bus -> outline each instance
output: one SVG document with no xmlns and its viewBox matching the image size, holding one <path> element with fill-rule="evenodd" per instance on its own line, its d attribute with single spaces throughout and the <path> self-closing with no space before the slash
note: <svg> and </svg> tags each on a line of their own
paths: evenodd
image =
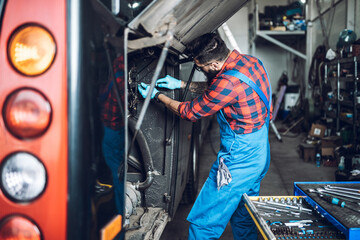
<svg viewBox="0 0 360 240">
<path fill-rule="evenodd" d="M 168 75 L 185 80 L 189 84 L 193 81 L 205 81 L 204 76 L 195 70 L 191 58 L 185 54 L 186 44 L 198 36 L 216 30 L 245 4 L 246 0 L 65 0 L 0 0 L 0 235 L 0 239 L 75 239 L 159 239 L 167 223 L 173 218 L 180 203 L 191 203 L 196 199 L 198 180 L 199 151 L 210 120 L 204 119 L 195 123 L 182 120 L 157 102 L 140 96 L 137 89 L 139 83 L 144 82 L 153 86 L 157 79 Z M 164 91 L 166 95 L 181 101 L 193 99 L 197 95 L 186 89 Z"/>
</svg>

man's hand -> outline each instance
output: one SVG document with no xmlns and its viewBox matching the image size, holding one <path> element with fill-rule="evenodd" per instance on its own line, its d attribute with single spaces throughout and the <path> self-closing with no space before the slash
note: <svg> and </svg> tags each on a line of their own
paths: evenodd
<svg viewBox="0 0 360 240">
<path fill-rule="evenodd" d="M 143 98 L 147 98 L 145 97 L 149 94 L 150 86 L 142 82 L 139 84 L 138 85 L 138 89 Z M 155 88 L 154 89 L 152 93 L 151 98 L 152 100 L 159 91 Z"/>
<path fill-rule="evenodd" d="M 166 77 L 159 79 L 156 82 L 156 86 L 163 88 L 172 89 L 177 89 L 181 88 L 181 80 L 179 80 L 168 75 Z"/>
</svg>

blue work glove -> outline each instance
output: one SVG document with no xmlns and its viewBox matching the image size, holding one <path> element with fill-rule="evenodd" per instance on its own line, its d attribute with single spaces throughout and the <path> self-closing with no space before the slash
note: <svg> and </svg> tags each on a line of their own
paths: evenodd
<svg viewBox="0 0 360 240">
<path fill-rule="evenodd" d="M 156 86 L 163 88 L 172 89 L 177 89 L 181 88 L 181 80 L 179 80 L 168 75 L 166 75 L 166 77 L 159 79 L 156 82 Z"/>
<path fill-rule="evenodd" d="M 150 89 L 150 85 L 144 84 L 146 83 L 140 82 L 142 83 L 138 84 L 138 89 L 143 98 L 145 99 L 148 94 Z M 152 100 L 155 97 L 156 93 L 160 92 L 155 88 L 154 89 L 152 93 L 151 98 Z"/>
</svg>

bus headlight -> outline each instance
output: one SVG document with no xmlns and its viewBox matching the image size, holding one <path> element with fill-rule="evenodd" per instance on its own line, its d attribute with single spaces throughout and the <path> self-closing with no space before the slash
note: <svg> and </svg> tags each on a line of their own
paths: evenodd
<svg viewBox="0 0 360 240">
<path fill-rule="evenodd" d="M 41 135 L 46 131 L 50 124 L 51 116 L 51 107 L 49 101 L 40 93 L 32 89 L 21 89 L 12 93 L 6 100 L 4 107 L 3 112 L 5 123 L 8 129 L 12 134 L 21 139 L 25 139 L 37 137 Z"/>
<path fill-rule="evenodd" d="M 38 197 L 44 191 L 46 183 L 46 171 L 44 165 L 37 158 L 32 155 L 28 153 L 23 152 L 19 152 L 9 156 L 8 158 L 3 161 L 0 172 L 1 178 L 1 187 L 4 193 L 11 199 L 17 202 L 27 202 L 32 200 Z"/>
<path fill-rule="evenodd" d="M 26 25 L 16 30 L 11 36 L 8 45 L 8 56 L 10 62 L 16 70 L 25 75 L 31 76 L 35 76 L 41 74 L 47 70 L 50 66 L 55 58 L 56 46 L 54 39 L 48 31 L 42 27 L 35 25 Z"/>
<path fill-rule="evenodd" d="M 5 240 L 25 239 L 30 240 L 40 240 L 41 238 L 41 234 L 38 227 L 32 222 L 29 220 L 21 216 L 12 216 L 5 219 L 0 226 L 0 239 Z"/>
</svg>

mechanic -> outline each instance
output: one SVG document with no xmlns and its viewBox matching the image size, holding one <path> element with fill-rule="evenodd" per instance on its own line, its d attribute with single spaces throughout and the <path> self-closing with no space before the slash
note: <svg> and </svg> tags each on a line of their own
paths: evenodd
<svg viewBox="0 0 360 240">
<path fill-rule="evenodd" d="M 193 121 L 216 113 L 220 129 L 221 143 L 217 158 L 210 171 L 209 176 L 203 186 L 188 216 L 187 220 L 191 223 L 189 229 L 189 239 L 218 239 L 222 234 L 228 222 L 230 221 L 234 239 L 257 239 L 256 227 L 245 207 L 242 198 L 243 192 L 251 196 L 258 196 L 260 188 L 260 183 L 269 168 L 270 160 L 270 150 L 268 138 L 268 128 L 271 115 L 271 89 L 268 76 L 262 62 L 253 56 L 241 54 L 237 50 L 230 51 L 220 36 L 214 33 L 208 33 L 197 38 L 190 43 L 187 50 L 194 60 L 195 67 L 206 75 L 208 79 L 208 87 L 202 95 L 190 102 L 180 102 L 170 98 L 155 88 L 151 97 L 161 102 L 168 108 L 183 118 Z M 186 86 L 183 82 L 170 76 L 157 80 L 156 85 L 161 88 L 174 89 Z M 145 98 L 149 91 L 150 86 L 142 82 L 138 87 L 140 93 Z"/>
<path fill-rule="evenodd" d="M 113 76 L 119 90 L 123 89 L 124 83 L 124 59 L 123 55 L 119 55 L 114 59 L 112 68 L 113 74 L 109 72 L 109 76 L 105 82 L 100 88 L 99 100 L 101 109 L 101 113 L 100 117 L 103 127 L 102 150 L 104 159 L 107 165 L 110 169 L 113 181 L 114 197 L 118 214 L 123 214 L 124 199 L 123 198 L 124 191 L 120 179 L 124 178 L 118 174 L 124 172 L 118 170 L 124 168 L 124 151 L 125 147 L 124 138 L 124 120 L 122 116 L 118 101 L 117 102 L 116 90 L 114 85 Z M 119 96 L 121 102 L 124 103 L 124 96 Z M 105 186 L 99 182 L 98 182 L 99 186 Z"/>
</svg>

